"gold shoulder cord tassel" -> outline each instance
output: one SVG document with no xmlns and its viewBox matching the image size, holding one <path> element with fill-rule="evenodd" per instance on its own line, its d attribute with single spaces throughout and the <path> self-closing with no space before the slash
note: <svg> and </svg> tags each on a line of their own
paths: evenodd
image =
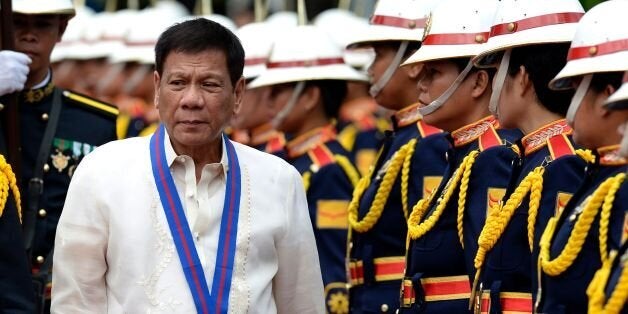
<svg viewBox="0 0 628 314">
<path fill-rule="evenodd" d="M 0 216 L 2 216 L 9 194 L 10 189 L 15 199 L 18 215 L 21 223 L 22 220 L 22 215 L 19 189 L 18 189 L 15 175 L 12 170 L 11 166 L 7 163 L 5 157 L 0 154 Z"/>
</svg>

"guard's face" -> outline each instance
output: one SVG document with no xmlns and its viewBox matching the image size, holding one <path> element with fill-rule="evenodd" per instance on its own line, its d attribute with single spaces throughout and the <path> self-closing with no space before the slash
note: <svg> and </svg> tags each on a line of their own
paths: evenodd
<svg viewBox="0 0 628 314">
<path fill-rule="evenodd" d="M 606 99 L 616 90 L 609 84 L 604 90 L 599 92 L 590 87 L 587 91 L 576 113 L 573 123 L 573 138 L 576 143 L 581 146 L 590 149 L 596 149 L 605 146 L 604 141 L 612 139 L 611 142 L 619 142 L 620 138 L 614 131 L 624 121 L 624 116 L 616 112 L 607 110 L 604 106 Z M 574 80 L 574 85 L 579 84 L 581 78 Z"/>
<path fill-rule="evenodd" d="M 410 77 L 409 72 L 411 67 L 418 67 L 414 65 L 399 68 L 395 71 L 391 78 L 379 94 L 375 97 L 375 101 L 381 106 L 393 110 L 399 110 L 415 102 L 418 96 L 418 92 L 412 87 L 416 85 L 416 80 Z M 374 84 L 380 80 L 397 53 L 397 49 L 390 45 L 386 44 L 373 44 L 375 55 L 373 62 L 368 69 L 368 74 L 371 84 Z"/>
<path fill-rule="evenodd" d="M 31 72 L 36 72 L 49 67 L 50 63 L 50 55 L 56 43 L 59 42 L 67 24 L 67 20 L 59 15 L 35 15 L 13 14 L 13 19 L 15 31 L 15 40 L 16 50 L 26 54 L 31 58 L 32 62 L 29 66 Z"/>
<path fill-rule="evenodd" d="M 174 147 L 202 147 L 219 140 L 224 127 L 228 124 L 240 104 L 244 88 L 244 81 L 241 77 L 235 86 L 232 85 L 227 66 L 225 53 L 218 50 L 208 50 L 198 53 L 170 52 L 164 62 L 162 76 L 154 72 L 155 96 L 155 103 L 162 121 L 165 125 Z"/>
<path fill-rule="evenodd" d="M 273 116 L 273 112 L 271 104 L 269 104 L 270 91 L 270 87 L 258 87 L 260 88 L 247 89 L 244 93 L 241 107 L 232 120 L 232 126 L 239 129 L 249 129 L 257 127 L 270 121 Z"/>
<path fill-rule="evenodd" d="M 426 106 L 440 97 L 454 82 L 460 73 L 456 65 L 452 62 L 444 60 L 424 63 L 423 68 L 419 77 L 419 81 L 417 85 L 420 93 L 419 100 L 422 106 Z M 453 131 L 462 126 L 456 120 L 461 120 L 465 115 L 468 109 L 465 103 L 470 96 L 468 90 L 469 80 L 465 80 L 451 96 L 444 105 L 432 113 L 423 117 L 426 123 L 431 124 L 449 131 Z M 460 96 L 464 94 L 465 98 Z"/>
</svg>

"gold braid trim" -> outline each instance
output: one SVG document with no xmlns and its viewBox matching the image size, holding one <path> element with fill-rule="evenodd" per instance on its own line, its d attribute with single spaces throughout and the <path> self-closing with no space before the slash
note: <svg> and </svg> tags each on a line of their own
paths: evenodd
<svg viewBox="0 0 628 314">
<path fill-rule="evenodd" d="M 542 166 L 536 168 L 525 177 L 507 200 L 501 209 L 501 203 L 490 210 L 483 228 L 478 239 L 478 243 L 479 247 L 474 260 L 474 265 L 477 270 L 481 269 L 485 260 L 487 253 L 491 250 L 502 235 L 510 221 L 515 211 L 521 204 L 523 200 L 530 190 L 536 185 L 535 189 L 539 189 L 537 181 L 540 181 L 540 189 L 542 189 L 542 184 L 544 169 Z M 531 196 L 529 206 L 529 215 L 536 215 L 540 202 L 540 191 Z M 528 235 L 530 232 L 530 225 L 528 225 Z"/>
<path fill-rule="evenodd" d="M 312 173 L 308 171 L 307 171 L 302 174 L 302 178 L 304 186 L 305 191 L 307 192 L 309 188 L 310 184 L 311 178 Z"/>
<path fill-rule="evenodd" d="M 592 164 L 595 163 L 596 158 L 592 151 L 584 149 L 577 149 L 576 151 L 576 155 L 577 155 L 582 158 L 582 159 L 588 163 Z"/>
<path fill-rule="evenodd" d="M 623 268 L 617 283 L 612 292 L 610 298 L 606 300 L 605 288 L 608 282 L 612 269 L 611 269 L 613 262 L 609 261 L 603 265 L 596 273 L 587 290 L 587 294 L 589 297 L 588 313 L 595 314 L 599 314 L 603 313 L 610 314 L 619 314 L 628 298 L 628 266 L 624 263 Z M 620 256 L 615 256 L 615 258 L 623 258 Z M 620 260 L 618 267 L 622 263 Z"/>
<path fill-rule="evenodd" d="M 334 159 L 337 164 L 341 167 L 349 179 L 353 187 L 355 188 L 360 180 L 360 176 L 358 172 L 354 166 L 346 156 L 340 155 L 334 155 Z"/>
<path fill-rule="evenodd" d="M 572 265 L 573 262 L 580 252 L 593 222 L 598 213 L 601 205 L 603 214 L 601 215 L 600 222 L 599 238 L 600 246 L 600 258 L 603 265 L 609 261 L 607 250 L 608 224 L 608 219 L 616 193 L 626 176 L 625 172 L 607 179 L 596 189 L 587 202 L 582 212 L 578 218 L 565 246 L 559 255 L 553 260 L 550 259 L 550 250 L 551 242 L 555 232 L 557 221 L 556 217 L 550 219 L 541 239 L 540 245 L 541 249 L 540 254 L 540 261 L 543 272 L 551 276 L 555 276 L 559 275 Z M 608 211 L 608 214 L 603 212 Z"/>
<path fill-rule="evenodd" d="M 9 194 L 9 189 L 12 192 L 16 203 L 17 211 L 20 222 L 22 221 L 22 214 L 20 198 L 20 194 L 19 190 L 17 186 L 17 181 L 14 173 L 10 165 L 6 161 L 5 157 L 0 154 L 0 216 L 2 216 Z"/>
<path fill-rule="evenodd" d="M 436 206 L 432 214 L 420 223 L 418 222 L 422 219 L 433 200 L 434 193 L 427 199 L 422 199 L 414 206 L 411 214 L 408 220 L 408 237 L 413 240 L 415 240 L 421 237 L 426 233 L 431 230 L 438 221 L 451 197 L 464 176 L 467 175 L 467 184 L 468 182 L 468 176 L 470 174 L 470 169 L 474 162 L 477 155 L 476 150 L 465 157 L 448 182 L 441 193 Z M 458 214 L 459 214 L 458 218 L 461 219 L 459 209 Z M 469 172 L 467 173 L 467 168 Z"/>
<path fill-rule="evenodd" d="M 540 206 L 543 187 L 543 179 L 544 167 L 537 167 L 533 172 L 533 177 L 531 177 L 530 197 L 527 222 L 528 223 L 527 228 L 529 248 L 532 253 L 534 247 L 534 243 L 535 225 L 538 214 L 538 210 Z"/>
<path fill-rule="evenodd" d="M 472 167 L 476 159 L 480 152 L 476 150 L 469 153 L 465 159 L 466 163 L 460 185 L 459 197 L 458 202 L 457 221 L 457 225 L 459 240 L 464 249 L 463 238 L 463 224 L 464 212 L 466 205 L 466 197 L 468 189 L 469 180 L 471 172 Z M 465 163 L 465 161 L 462 162 Z"/>
<path fill-rule="evenodd" d="M 356 232 L 363 233 L 369 231 L 377 222 L 381 216 L 385 205 L 394 183 L 399 173 L 407 155 L 411 155 L 414 151 L 417 139 L 412 139 L 398 150 L 391 159 L 387 170 L 377 191 L 371 206 L 369 210 L 362 220 L 358 221 L 358 212 L 359 202 L 363 194 L 370 184 L 370 179 L 373 174 L 374 168 L 371 169 L 370 173 L 359 181 L 354 191 L 352 200 L 349 205 L 349 224 Z"/>
</svg>

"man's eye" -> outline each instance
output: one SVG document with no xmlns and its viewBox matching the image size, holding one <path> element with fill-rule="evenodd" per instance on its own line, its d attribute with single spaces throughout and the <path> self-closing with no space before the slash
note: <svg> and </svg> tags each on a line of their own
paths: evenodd
<svg viewBox="0 0 628 314">
<path fill-rule="evenodd" d="M 168 84 L 175 86 L 179 86 L 183 85 L 183 81 L 179 80 L 174 80 L 172 81 Z"/>
</svg>

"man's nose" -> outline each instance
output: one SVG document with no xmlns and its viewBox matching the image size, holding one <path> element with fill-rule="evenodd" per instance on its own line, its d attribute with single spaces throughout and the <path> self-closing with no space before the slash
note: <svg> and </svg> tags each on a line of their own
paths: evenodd
<svg viewBox="0 0 628 314">
<path fill-rule="evenodd" d="M 204 100 L 201 89 L 198 85 L 192 84 L 186 89 L 185 89 L 182 97 L 180 100 L 180 104 L 184 108 L 189 108 L 189 109 L 202 107 L 204 104 Z"/>
</svg>

